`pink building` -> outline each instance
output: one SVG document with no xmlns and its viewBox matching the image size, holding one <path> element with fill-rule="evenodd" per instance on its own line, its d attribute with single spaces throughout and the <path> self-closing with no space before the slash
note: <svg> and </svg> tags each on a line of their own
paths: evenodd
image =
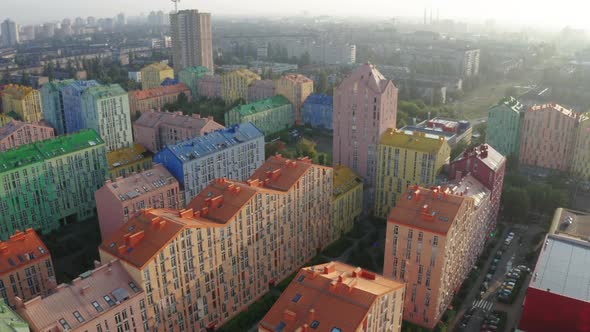
<svg viewBox="0 0 590 332">
<path fill-rule="evenodd" d="M 135 141 L 154 153 L 162 149 L 169 144 L 173 144 L 179 141 L 204 135 L 206 133 L 225 128 L 213 120 L 213 117 L 202 118 L 198 113 L 191 116 L 186 116 L 179 112 L 161 112 L 151 111 L 143 114 L 133 125 Z"/>
<path fill-rule="evenodd" d="M 115 260 L 84 273 L 69 284 L 62 284 L 50 295 L 45 298 L 37 297 L 26 302 L 20 301 L 17 305 L 17 312 L 23 319 L 27 321 L 32 332 L 91 331 L 147 331 L 144 318 L 146 307 L 144 292 L 137 286 L 118 260 Z"/>
<path fill-rule="evenodd" d="M 275 94 L 275 84 L 273 80 L 268 79 L 266 80 L 256 80 L 252 82 L 248 88 L 248 102 L 253 102 L 273 97 Z"/>
<path fill-rule="evenodd" d="M 556 104 L 547 104 L 530 107 L 525 114 L 521 134 L 521 141 L 519 159 L 521 165 L 535 168 L 564 171 L 569 169 L 573 156 L 576 128 L 579 118 L 577 114 Z"/>
<path fill-rule="evenodd" d="M 377 163 L 377 149 L 381 135 L 389 128 L 396 128 L 396 121 L 398 90 L 391 80 L 387 80 L 372 64 L 364 64 L 343 81 L 334 91 L 333 136 L 333 158 L 334 164 L 344 165 L 352 169 L 363 178 L 368 187 L 372 187 L 375 180 Z"/>
<path fill-rule="evenodd" d="M 202 78 L 198 80 L 197 84 L 199 95 L 199 97 L 206 97 L 212 99 L 217 98 L 221 98 L 221 77 L 217 75 L 207 75 Z"/>
<path fill-rule="evenodd" d="M 182 83 L 174 85 L 160 86 L 144 90 L 138 90 L 129 92 L 129 106 L 131 115 L 134 116 L 138 113 L 143 113 L 152 110 L 160 110 L 167 104 L 176 102 L 181 94 L 185 95 L 190 102 L 191 98 L 191 91 Z"/>
<path fill-rule="evenodd" d="M 55 137 L 55 130 L 44 122 L 29 123 L 13 120 L 0 128 L 0 152 L 17 147 L 22 145 L 44 140 Z"/>
<path fill-rule="evenodd" d="M 117 178 L 114 182 L 107 180 L 104 186 L 95 192 L 97 210 L 102 238 L 104 239 L 110 236 L 113 232 L 117 230 L 131 218 L 143 210 L 149 208 L 164 208 L 177 209 L 182 207 L 180 190 L 178 182 L 168 171 L 162 164 L 156 164 L 152 169 L 124 178 Z"/>
</svg>

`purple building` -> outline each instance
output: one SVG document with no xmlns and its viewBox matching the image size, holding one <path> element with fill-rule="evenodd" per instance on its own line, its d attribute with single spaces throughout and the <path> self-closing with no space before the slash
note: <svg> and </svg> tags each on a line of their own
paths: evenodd
<svg viewBox="0 0 590 332">
<path fill-rule="evenodd" d="M 252 82 L 248 88 L 248 102 L 253 102 L 271 98 L 275 96 L 275 84 L 273 80 L 268 79 L 266 80 L 256 80 Z"/>
<path fill-rule="evenodd" d="M 389 128 L 396 128 L 396 122 L 398 90 L 391 80 L 386 79 L 372 64 L 364 64 L 359 67 L 334 90 L 333 134 L 333 161 L 335 165 L 344 165 L 352 169 L 363 178 L 368 188 L 372 187 L 375 180 L 377 161 L 377 148 L 381 135 Z M 371 189 L 368 199 L 372 200 Z"/>
</svg>

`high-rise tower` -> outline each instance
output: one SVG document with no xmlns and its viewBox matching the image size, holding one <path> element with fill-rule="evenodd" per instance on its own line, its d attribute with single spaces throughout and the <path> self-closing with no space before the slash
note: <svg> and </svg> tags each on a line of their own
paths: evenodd
<svg viewBox="0 0 590 332">
<path fill-rule="evenodd" d="M 214 69 L 213 62 L 211 24 L 211 13 L 200 13 L 196 10 L 182 10 L 170 15 L 171 19 L 171 26 L 173 50 L 174 71 L 178 72 L 186 67 L 199 66 L 207 67 L 212 74 Z"/>
</svg>

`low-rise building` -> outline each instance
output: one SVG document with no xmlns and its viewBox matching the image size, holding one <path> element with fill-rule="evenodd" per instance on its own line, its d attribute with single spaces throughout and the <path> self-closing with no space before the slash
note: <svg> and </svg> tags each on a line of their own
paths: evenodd
<svg viewBox="0 0 590 332">
<path fill-rule="evenodd" d="M 61 284 L 47 297 L 37 297 L 30 300 L 17 302 L 17 313 L 27 321 L 32 332 L 61 331 L 127 331 L 140 330 L 147 331 L 146 321 L 146 303 L 144 291 L 137 285 L 119 261 L 109 261 L 91 271 L 83 273 L 69 284 Z"/>
<path fill-rule="evenodd" d="M 248 102 L 254 102 L 265 99 L 275 97 L 275 84 L 273 80 L 268 79 L 264 80 L 257 80 L 253 81 L 248 88 Z"/>
<path fill-rule="evenodd" d="M 198 95 L 201 99 L 203 97 L 211 99 L 221 98 L 222 83 L 221 76 L 215 75 L 209 75 L 200 79 L 197 84 L 198 90 Z"/>
<path fill-rule="evenodd" d="M 183 115 L 182 112 L 157 112 L 151 111 L 143 114 L 133 125 L 135 141 L 143 146 L 150 151 L 155 153 L 162 149 L 169 144 L 174 144 L 181 141 L 204 135 L 214 131 L 224 129 L 223 126 L 214 121 L 212 117 L 202 118 L 199 114 Z"/>
<path fill-rule="evenodd" d="M 113 181 L 107 180 L 104 186 L 95 192 L 96 205 L 102 240 L 108 237 L 117 230 L 130 219 L 145 209 L 154 208 L 180 209 L 183 205 L 183 198 L 179 188 L 179 183 L 162 165 L 156 164 L 153 168 L 139 173 L 130 175 L 125 178 L 118 178 Z"/>
<path fill-rule="evenodd" d="M 335 238 L 338 238 L 353 229 L 355 223 L 363 212 L 363 184 L 362 179 L 349 168 L 345 166 L 335 166 L 333 172 L 334 176 L 333 181 L 332 219 L 332 225 Z"/>
<path fill-rule="evenodd" d="M 49 294 L 55 286 L 55 277 L 54 270 L 50 254 L 45 245 L 33 229 L 29 228 L 24 232 L 17 231 L 6 241 L 0 241 L 0 257 L 3 263 L 0 267 L 0 296 L 10 305 L 14 307 L 17 303 L 16 297 L 27 300 L 37 296 Z"/>
<path fill-rule="evenodd" d="M 463 120 L 456 120 L 437 117 L 432 119 L 423 121 L 423 122 L 413 125 L 404 126 L 401 130 L 406 130 L 425 133 L 426 134 L 431 134 L 444 137 L 445 139 L 452 149 L 456 147 L 460 144 L 467 146 L 471 145 L 472 139 L 473 129 L 469 121 Z"/>
<path fill-rule="evenodd" d="M 193 138 L 173 144 L 168 145 L 154 156 L 154 162 L 163 164 L 174 177 L 178 180 L 185 195 L 185 202 L 188 202 L 215 178 L 227 178 L 242 181 L 247 179 L 264 161 L 264 134 L 250 123 L 245 123 L 212 132 L 207 135 Z"/>
<path fill-rule="evenodd" d="M 167 78 L 174 78 L 174 70 L 170 67 L 163 63 L 159 62 L 148 65 L 141 69 L 141 79 L 142 89 L 145 90 L 157 87 Z"/>
<path fill-rule="evenodd" d="M 192 101 L 191 92 L 183 83 L 174 85 L 160 86 L 148 89 L 138 90 L 129 92 L 129 106 L 131 115 L 135 116 L 153 110 L 159 110 L 163 109 L 165 105 L 177 102 L 181 94 L 185 95 L 187 101 Z"/>
<path fill-rule="evenodd" d="M 138 173 L 152 168 L 152 161 L 153 155 L 144 148 L 141 144 L 134 143 L 131 147 L 119 149 L 107 152 L 106 156 L 109 169 L 108 179 L 109 178 L 113 180 L 119 177 L 125 177 L 134 173 Z"/>
<path fill-rule="evenodd" d="M 55 132 L 53 128 L 49 126 L 43 121 L 36 123 L 27 123 L 15 120 L 14 120 L 0 128 L 0 152 L 10 149 L 18 147 L 18 146 L 48 139 L 55 137 Z"/>
<path fill-rule="evenodd" d="M 502 100 L 496 105 L 491 107 L 488 111 L 487 127 L 486 132 L 486 143 L 493 147 L 498 152 L 505 156 L 512 156 L 517 157 L 520 152 L 521 129 L 526 109 L 524 105 L 520 103 L 517 99 L 510 97 Z"/>
<path fill-rule="evenodd" d="M 0 298 L 0 331 L 7 332 L 28 332 L 30 331 L 28 323 L 24 320 L 7 304 L 6 304 L 4 299 Z"/>
<path fill-rule="evenodd" d="M 284 96 L 278 95 L 271 98 L 243 105 L 237 106 L 225 113 L 225 124 L 228 126 L 249 122 L 264 133 L 264 135 L 270 135 L 289 128 L 294 124 L 292 104 Z"/>
<path fill-rule="evenodd" d="M 221 76 L 221 97 L 226 105 L 231 105 L 239 100 L 248 101 L 248 87 L 255 81 L 261 79 L 260 76 L 246 69 L 242 68 L 226 73 Z"/>
<path fill-rule="evenodd" d="M 325 94 L 310 94 L 303 104 L 302 115 L 304 125 L 309 125 L 314 128 L 333 130 L 333 97 Z"/>
<path fill-rule="evenodd" d="M 326 264 L 302 268 L 258 325 L 258 332 L 267 332 L 328 331 L 332 332 L 351 331 L 378 332 L 385 331 L 393 332 L 401 331 L 405 285 L 363 269 L 338 262 L 331 262 Z"/>
<path fill-rule="evenodd" d="M 205 67 L 199 66 L 195 66 L 191 67 L 186 67 L 178 72 L 178 78 L 180 82 L 187 86 L 190 90 L 193 98 L 198 99 L 199 95 L 198 82 L 207 75 L 209 75 L 209 69 Z"/>
<path fill-rule="evenodd" d="M 275 91 L 277 95 L 281 95 L 288 99 L 292 103 L 295 123 L 298 124 L 303 124 L 302 109 L 303 105 L 308 96 L 312 94 L 314 89 L 313 80 L 312 80 L 305 76 L 300 74 L 286 74 L 276 81 L 276 86 Z"/>
<path fill-rule="evenodd" d="M 13 112 L 20 118 L 18 119 L 27 122 L 40 122 L 43 118 L 43 107 L 41 99 L 41 95 L 39 91 L 26 86 L 11 84 L 8 85 L 4 86 L 2 93 L 2 108 L 4 113 L 9 113 Z"/>
</svg>

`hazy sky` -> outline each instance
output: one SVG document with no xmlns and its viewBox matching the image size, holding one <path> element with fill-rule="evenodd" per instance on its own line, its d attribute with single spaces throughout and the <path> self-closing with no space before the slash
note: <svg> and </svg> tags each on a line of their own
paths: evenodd
<svg viewBox="0 0 590 332">
<path fill-rule="evenodd" d="M 400 16 L 415 16 L 422 17 L 425 5 L 440 9 L 440 18 L 495 19 L 499 21 L 508 21 L 539 25 L 583 27 L 590 28 L 590 21 L 586 18 L 590 6 L 583 0 L 562 0 L 558 1 L 536 0 L 365 0 L 358 1 L 340 0 L 192 0 L 182 0 L 178 8 L 194 8 L 220 15 L 225 14 L 301 14 L 305 9 L 311 14 L 357 15 L 366 16 L 374 15 L 391 17 Z M 101 17 L 112 16 L 122 11 L 128 15 L 136 15 L 142 12 L 147 13 L 152 10 L 173 10 L 173 4 L 168 0 L 0 0 L 0 18 L 9 17 L 20 23 L 26 24 L 79 16 L 85 17 L 90 16 Z"/>
</svg>

